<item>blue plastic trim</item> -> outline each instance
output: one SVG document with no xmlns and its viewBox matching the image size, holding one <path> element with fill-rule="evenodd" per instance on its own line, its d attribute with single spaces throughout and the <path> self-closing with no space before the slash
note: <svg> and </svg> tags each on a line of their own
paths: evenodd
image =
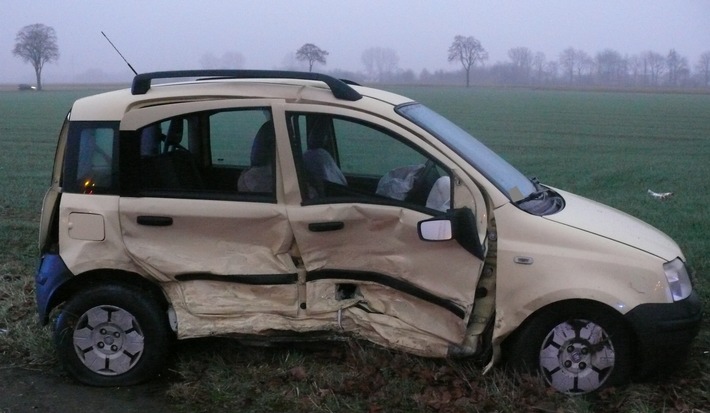
<svg viewBox="0 0 710 413">
<path fill-rule="evenodd" d="M 52 309 L 54 296 L 58 289 L 73 276 L 59 255 L 47 253 L 42 256 L 38 270 L 35 277 L 35 291 L 39 320 L 42 325 L 47 325 L 49 318 L 49 314 Z"/>
</svg>

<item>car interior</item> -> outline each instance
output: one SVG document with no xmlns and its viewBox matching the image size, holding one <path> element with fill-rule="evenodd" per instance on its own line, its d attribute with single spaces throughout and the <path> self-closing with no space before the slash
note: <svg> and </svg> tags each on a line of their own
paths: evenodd
<svg viewBox="0 0 710 413">
<path fill-rule="evenodd" d="M 412 208 L 447 210 L 450 196 L 450 186 L 445 168 L 416 149 L 405 144 L 390 132 L 374 126 L 342 117 L 311 113 L 289 113 L 288 127 L 304 203 L 345 202 L 404 204 Z M 270 112 L 263 108 L 240 110 L 198 113 L 171 118 L 145 127 L 140 132 L 140 171 L 143 191 L 174 197 L 230 199 L 243 198 L 275 202 L 275 134 Z M 428 200 L 440 178 L 444 178 L 435 189 L 446 205 L 439 200 L 434 207 Z"/>
</svg>

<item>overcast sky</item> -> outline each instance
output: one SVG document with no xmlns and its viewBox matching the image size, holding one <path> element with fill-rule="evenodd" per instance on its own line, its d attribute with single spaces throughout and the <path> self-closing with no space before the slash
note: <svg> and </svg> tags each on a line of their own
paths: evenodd
<svg viewBox="0 0 710 413">
<path fill-rule="evenodd" d="M 326 66 L 315 69 L 363 71 L 362 52 L 371 47 L 391 48 L 398 53 L 400 68 L 411 69 L 417 74 L 422 70 L 459 69 L 447 61 L 447 51 L 455 35 L 475 36 L 489 53 L 488 65 L 507 60 L 507 50 L 524 45 L 534 52 L 542 51 L 548 60 L 557 60 L 561 51 L 571 46 L 593 55 L 608 47 L 628 56 L 650 50 L 666 55 L 672 48 L 688 59 L 692 69 L 701 53 L 710 50 L 710 0 L 439 0 L 435 1 L 411 0 L 265 0 L 261 1 L 233 0 L 0 0 L 0 83 L 34 83 L 33 67 L 12 54 L 17 32 L 26 25 L 40 23 L 53 27 L 57 35 L 60 59 L 44 67 L 44 83 L 78 81 L 89 73 L 103 73 L 113 79 L 131 81 L 133 74 L 102 35 L 103 30 L 138 72 L 200 68 L 200 58 L 207 53 L 220 57 L 226 52 L 240 52 L 245 58 L 244 69 L 280 69 L 303 43 L 312 43 L 329 52 Z"/>
</svg>

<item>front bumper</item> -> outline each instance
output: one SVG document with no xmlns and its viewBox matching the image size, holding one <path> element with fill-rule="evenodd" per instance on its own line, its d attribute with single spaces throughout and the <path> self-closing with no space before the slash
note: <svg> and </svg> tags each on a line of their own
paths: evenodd
<svg viewBox="0 0 710 413">
<path fill-rule="evenodd" d="M 683 300 L 677 302 L 665 304 L 641 304 L 626 314 L 626 318 L 633 330 L 637 340 L 637 348 L 639 356 L 636 361 L 637 371 L 637 378 L 646 378 L 657 374 L 671 371 L 676 368 L 686 359 L 691 342 L 699 331 L 703 312 L 700 298 L 694 290 L 690 296 Z"/>
</svg>

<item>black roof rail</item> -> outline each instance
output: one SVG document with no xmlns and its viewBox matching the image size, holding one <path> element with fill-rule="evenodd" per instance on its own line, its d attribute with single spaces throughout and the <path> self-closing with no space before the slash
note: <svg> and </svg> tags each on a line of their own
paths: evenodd
<svg viewBox="0 0 710 413">
<path fill-rule="evenodd" d="M 252 78 L 277 79 L 293 79 L 322 81 L 329 87 L 335 97 L 343 100 L 356 101 L 362 98 L 362 95 L 353 89 L 348 83 L 341 80 L 324 74 L 309 72 L 266 70 L 220 70 L 189 70 L 167 71 L 144 73 L 136 75 L 133 80 L 131 91 L 133 95 L 145 94 L 151 87 L 151 83 L 153 79 L 198 78 L 246 79 Z"/>
</svg>

